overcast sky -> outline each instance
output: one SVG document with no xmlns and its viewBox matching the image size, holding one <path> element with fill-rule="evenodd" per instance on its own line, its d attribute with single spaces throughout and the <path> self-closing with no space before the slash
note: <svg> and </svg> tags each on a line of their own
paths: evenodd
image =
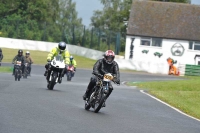
<svg viewBox="0 0 200 133">
<path fill-rule="evenodd" d="M 191 4 L 196 4 L 200 5 L 200 0 L 191 0 Z"/>
<path fill-rule="evenodd" d="M 82 20 L 82 23 L 87 26 L 89 26 L 89 25 L 91 22 L 90 18 L 93 16 L 93 11 L 96 10 L 103 10 L 103 6 L 100 2 L 100 0 L 73 0 L 71 1 L 76 2 L 76 10 L 78 13 L 78 17 L 80 18 L 81 16 Z M 192 5 L 193 4 L 197 4 L 200 5 L 200 0 L 191 0 Z"/>
<path fill-rule="evenodd" d="M 78 13 L 78 17 L 80 18 L 81 16 L 82 20 L 82 23 L 87 26 L 89 26 L 89 25 L 91 22 L 90 18 L 93 16 L 93 11 L 96 10 L 103 10 L 103 6 L 100 2 L 100 0 L 73 0 L 71 1 L 76 2 L 76 10 Z"/>
</svg>

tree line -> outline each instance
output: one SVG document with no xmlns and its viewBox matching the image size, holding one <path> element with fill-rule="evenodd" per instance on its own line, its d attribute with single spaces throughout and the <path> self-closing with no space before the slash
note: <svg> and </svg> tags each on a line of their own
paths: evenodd
<svg viewBox="0 0 200 133">
<path fill-rule="evenodd" d="M 71 44 L 77 44 L 82 46 L 100 50 L 111 49 L 116 49 L 115 42 L 119 39 L 121 45 L 121 49 L 119 51 L 123 52 L 125 48 L 125 43 L 126 27 L 125 23 L 129 18 L 129 12 L 131 8 L 132 0 L 99 0 L 103 5 L 103 10 L 96 10 L 91 18 L 91 22 L 90 26 L 94 28 L 85 27 L 82 23 L 82 18 L 78 18 L 78 14 L 76 10 L 76 2 L 73 2 L 73 0 L 0 0 L 0 36 L 3 37 L 15 38 L 24 39 L 55 42 L 64 41 Z M 173 2 L 178 2 L 187 3 L 189 0 L 167 0 Z M 116 36 L 120 34 L 120 40 L 118 36 Z"/>
</svg>

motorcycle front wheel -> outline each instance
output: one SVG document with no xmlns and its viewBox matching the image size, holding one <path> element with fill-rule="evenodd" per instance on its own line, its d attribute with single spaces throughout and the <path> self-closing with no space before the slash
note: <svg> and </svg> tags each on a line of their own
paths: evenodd
<svg viewBox="0 0 200 133">
<path fill-rule="evenodd" d="M 95 113 L 98 113 L 102 106 L 106 98 L 106 95 L 104 94 L 100 96 L 101 98 L 100 99 L 95 101 L 95 105 L 94 110 Z"/>
<path fill-rule="evenodd" d="M 49 90 L 53 90 L 55 83 L 56 85 L 57 73 L 53 73 L 51 81 L 49 83 L 48 88 Z"/>
<path fill-rule="evenodd" d="M 67 73 L 67 81 L 71 81 L 71 72 L 69 70 Z"/>
</svg>

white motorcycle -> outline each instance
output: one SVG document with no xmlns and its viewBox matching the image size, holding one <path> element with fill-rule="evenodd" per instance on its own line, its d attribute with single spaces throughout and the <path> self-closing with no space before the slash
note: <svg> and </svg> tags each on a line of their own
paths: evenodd
<svg viewBox="0 0 200 133">
<path fill-rule="evenodd" d="M 51 62 L 49 69 L 50 71 L 50 76 L 48 73 L 47 77 L 47 81 L 48 83 L 47 87 L 49 90 L 53 90 L 54 87 L 56 83 L 61 83 L 62 81 L 62 75 L 65 71 L 65 65 L 64 60 L 62 56 L 63 55 L 59 55 L 55 57 L 54 58 Z"/>
</svg>

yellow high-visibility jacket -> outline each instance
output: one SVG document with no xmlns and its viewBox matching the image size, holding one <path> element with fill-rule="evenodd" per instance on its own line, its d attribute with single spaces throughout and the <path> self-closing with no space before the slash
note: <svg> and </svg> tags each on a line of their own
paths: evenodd
<svg viewBox="0 0 200 133">
<path fill-rule="evenodd" d="M 60 50 L 59 51 L 58 47 L 56 47 L 52 49 L 50 53 L 49 53 L 47 57 L 47 61 L 50 60 L 51 60 L 56 56 L 58 55 Z M 69 61 L 70 53 L 66 50 L 62 52 L 63 59 L 65 60 L 65 64 L 69 64 L 70 59 Z"/>
<path fill-rule="evenodd" d="M 76 69 L 77 64 L 75 60 L 74 59 L 68 63 L 70 64 L 68 65 L 73 65 Z"/>
</svg>

